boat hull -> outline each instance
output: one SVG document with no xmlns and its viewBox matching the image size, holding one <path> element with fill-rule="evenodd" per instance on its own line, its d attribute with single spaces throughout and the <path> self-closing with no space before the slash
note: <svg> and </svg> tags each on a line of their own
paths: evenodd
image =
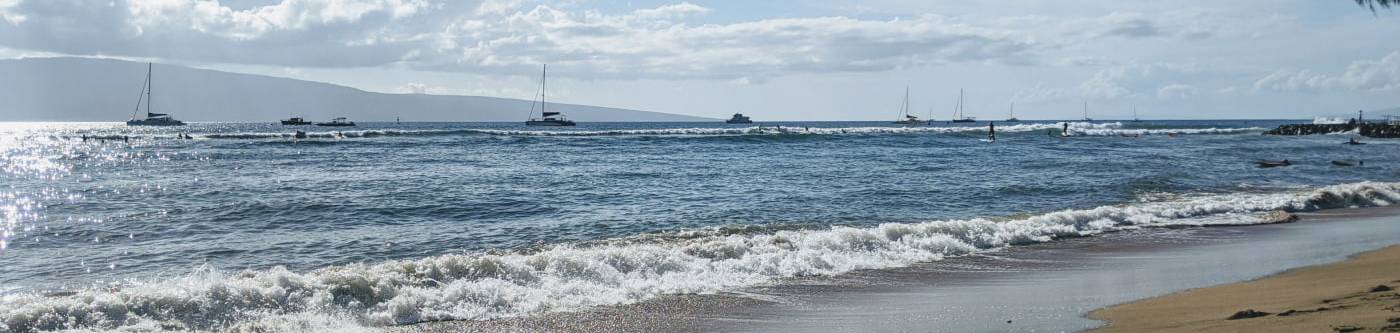
<svg viewBox="0 0 1400 333">
<path fill-rule="evenodd" d="M 294 126 L 302 126 L 311 125 L 314 123 L 310 122 L 305 122 L 291 121 L 283 120 L 282 122 L 281 120 L 281 125 Z"/>
<path fill-rule="evenodd" d="M 352 122 L 350 123 L 319 123 L 315 124 L 316 126 L 329 127 L 352 127 L 356 126 L 356 124 Z"/>
<path fill-rule="evenodd" d="M 976 121 L 977 120 L 969 119 L 955 119 L 950 122 L 957 123 L 975 123 Z"/>
<path fill-rule="evenodd" d="M 126 126 L 183 126 L 187 125 L 184 122 L 176 120 L 162 120 L 158 121 L 146 120 L 130 120 L 126 122 Z"/>
<path fill-rule="evenodd" d="M 526 126 L 576 126 L 575 122 L 568 120 L 531 120 L 526 122 Z"/>
</svg>

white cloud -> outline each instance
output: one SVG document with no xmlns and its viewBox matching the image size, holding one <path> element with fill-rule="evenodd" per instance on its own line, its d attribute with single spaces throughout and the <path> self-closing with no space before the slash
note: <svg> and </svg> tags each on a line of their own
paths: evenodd
<svg viewBox="0 0 1400 333">
<path fill-rule="evenodd" d="M 397 91 L 401 93 L 416 94 L 429 94 L 430 87 L 425 84 L 419 83 L 408 83 L 398 88 Z"/>
<path fill-rule="evenodd" d="M 1015 96 L 1017 100 L 1038 101 L 1071 100 L 1112 100 L 1151 97 L 1155 96 L 1160 99 L 1186 98 L 1198 94 L 1201 90 L 1199 81 L 1209 81 L 1213 78 L 1232 75 L 1220 69 L 1207 69 L 1193 63 L 1155 63 L 1151 64 L 1133 64 L 1115 65 L 1098 70 L 1078 85 L 1062 88 L 1045 86 L 1043 83 L 1031 88 L 1018 91 Z"/>
<path fill-rule="evenodd" d="M 215 1 L 183 0 L 128 0 L 127 9 L 130 14 L 130 23 L 144 31 L 148 30 L 175 29 L 183 26 L 199 32 L 236 40 L 245 40 L 261 38 L 274 31 L 291 30 L 305 30 L 312 27 L 356 23 L 373 14 L 384 14 L 394 20 L 412 16 L 429 4 L 423 0 L 285 0 L 273 5 L 257 7 L 245 10 L 234 10 Z"/>
<path fill-rule="evenodd" d="M 334 67 L 392 66 L 431 71 L 459 71 L 486 74 L 521 73 L 542 63 L 550 63 L 564 76 L 623 79 L 641 78 L 747 80 L 753 83 L 795 73 L 872 72 L 956 63 L 1035 64 L 1036 44 L 1024 34 L 1007 29 L 982 27 L 936 15 L 876 20 L 837 16 L 751 20 L 720 24 L 673 22 L 711 13 L 711 9 L 685 2 L 614 14 L 588 10 L 568 10 L 545 5 L 523 8 L 524 1 L 496 0 L 469 3 L 420 0 L 283 0 L 271 5 L 234 9 L 214 1 L 180 0 L 128 0 L 117 5 L 127 10 L 110 11 L 86 4 L 43 2 L 31 8 L 45 24 L 26 25 L 22 31 L 0 32 L 0 45 L 81 55 L 159 56 L 176 60 L 276 66 Z M 98 22 L 77 32 L 60 25 L 94 15 Z"/>
<path fill-rule="evenodd" d="M 1253 87 L 1253 91 L 1297 91 L 1344 90 L 1367 91 L 1374 92 L 1400 90 L 1400 51 L 1395 51 L 1377 60 L 1359 60 L 1351 63 L 1343 73 L 1336 75 L 1331 75 L 1316 73 L 1306 70 L 1278 70 L 1256 81 Z"/>
<path fill-rule="evenodd" d="M 904 67 L 966 62 L 992 62 L 1015 63 L 1030 55 L 1035 45 L 1008 31 L 980 28 L 949 21 L 940 16 L 926 15 L 910 19 L 866 20 L 843 17 L 773 19 L 725 24 L 691 25 L 666 21 L 660 17 L 675 17 L 674 13 L 703 13 L 700 6 L 682 4 L 618 15 L 608 15 L 590 11 L 570 12 L 542 5 L 527 11 L 518 11 L 501 19 L 464 18 L 451 24 L 434 42 L 442 67 L 474 67 L 478 70 L 509 69 L 517 72 L 544 62 L 560 69 L 560 73 L 609 78 L 703 78 L 734 79 L 746 77 L 755 82 L 771 77 L 802 72 L 858 72 L 885 71 Z"/>
<path fill-rule="evenodd" d="M 657 18 L 668 19 L 681 18 L 693 15 L 703 15 L 710 12 L 710 9 L 687 2 L 677 4 L 661 6 L 653 9 L 642 9 L 634 11 L 634 16 L 645 18 Z"/>
<path fill-rule="evenodd" d="M 1162 99 L 1183 99 L 1188 98 L 1197 94 L 1199 89 L 1194 86 L 1185 84 L 1169 84 L 1171 85 L 1164 86 L 1158 89 L 1157 94 L 1157 98 Z"/>
<path fill-rule="evenodd" d="M 16 26 L 24 22 L 27 18 L 27 16 L 13 11 L 12 8 L 16 7 L 20 4 L 21 0 L 0 0 L 0 19 L 12 25 Z"/>
</svg>

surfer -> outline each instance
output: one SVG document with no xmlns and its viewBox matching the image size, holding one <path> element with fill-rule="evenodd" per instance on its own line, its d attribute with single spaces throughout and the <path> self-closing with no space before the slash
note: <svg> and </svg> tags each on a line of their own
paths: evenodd
<svg viewBox="0 0 1400 333">
<path fill-rule="evenodd" d="M 995 127 L 994 122 L 989 122 L 989 131 L 988 136 L 989 134 L 989 140 L 994 142 L 996 140 Z"/>
<path fill-rule="evenodd" d="M 1070 134 L 1068 127 L 1069 126 L 1068 121 L 1067 121 L 1063 123 L 1062 136 L 1069 136 Z"/>
</svg>

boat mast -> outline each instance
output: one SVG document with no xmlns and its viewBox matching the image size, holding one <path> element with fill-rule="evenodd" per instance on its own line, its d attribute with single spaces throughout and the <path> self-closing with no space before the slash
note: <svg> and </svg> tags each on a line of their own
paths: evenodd
<svg viewBox="0 0 1400 333">
<path fill-rule="evenodd" d="M 542 116 L 544 115 L 546 106 L 546 93 L 547 71 L 547 64 L 544 64 L 542 68 L 541 89 L 541 95 L 540 93 L 541 101 L 541 106 Z"/>
<path fill-rule="evenodd" d="M 1009 116 L 1012 118 L 1015 118 L 1014 113 L 1014 102 L 1012 102 L 1010 108 L 1010 112 Z"/>
<path fill-rule="evenodd" d="M 151 113 L 151 107 L 152 103 L 151 96 L 151 90 L 153 90 L 152 84 L 152 77 L 153 73 L 152 68 L 153 67 L 152 63 L 148 63 L 148 72 L 146 85 L 147 87 L 146 93 L 147 111 L 148 114 L 147 117 L 150 117 Z"/>
<path fill-rule="evenodd" d="M 906 86 L 906 92 L 901 109 L 903 116 L 900 120 L 904 120 L 908 116 L 909 112 L 908 113 L 909 105 L 909 88 L 910 87 Z"/>
<path fill-rule="evenodd" d="M 964 118 L 963 107 L 964 99 L 963 90 L 964 89 L 960 88 L 959 96 L 957 104 L 957 108 L 956 112 L 957 114 L 957 118 L 960 119 Z"/>
</svg>

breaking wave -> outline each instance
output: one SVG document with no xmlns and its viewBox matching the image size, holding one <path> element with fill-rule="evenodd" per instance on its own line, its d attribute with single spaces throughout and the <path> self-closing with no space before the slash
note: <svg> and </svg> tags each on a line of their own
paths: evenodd
<svg viewBox="0 0 1400 333">
<path fill-rule="evenodd" d="M 1360 182 L 1286 192 L 1189 195 L 1166 200 L 1054 212 L 1022 218 L 948 220 L 913 223 L 887 223 L 869 227 L 783 228 L 715 228 L 590 242 L 554 245 L 527 251 L 444 255 L 419 259 L 328 267 L 308 272 L 293 272 L 283 268 L 225 273 L 205 267 L 181 278 L 130 284 L 121 288 L 93 288 L 63 295 L 11 295 L 0 303 L 0 331 L 18 332 L 71 329 L 156 329 L 282 331 L 344 331 L 438 320 L 483 320 L 637 302 L 668 294 L 713 293 L 737 288 L 781 282 L 784 278 L 842 274 L 853 270 L 890 268 L 993 249 L 1136 228 L 1259 224 L 1289 221 L 1289 212 L 1348 207 L 1385 206 L 1400 202 L 1400 183 Z"/>
</svg>

